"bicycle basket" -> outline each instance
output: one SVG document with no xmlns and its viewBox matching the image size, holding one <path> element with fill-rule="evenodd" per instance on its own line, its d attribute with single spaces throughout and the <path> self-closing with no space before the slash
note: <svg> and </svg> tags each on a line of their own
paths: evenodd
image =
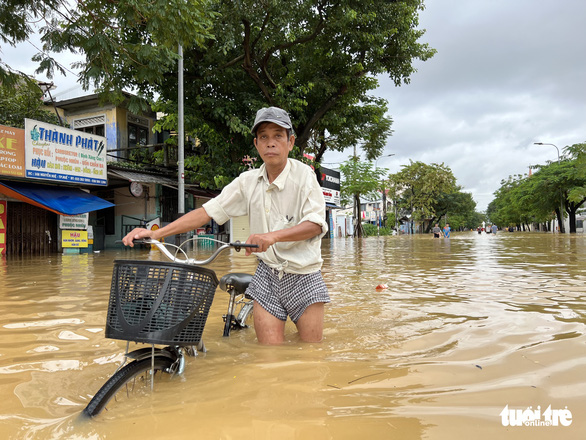
<svg viewBox="0 0 586 440">
<path fill-rule="evenodd" d="M 114 265 L 106 325 L 106 338 L 169 345 L 196 345 L 200 340 L 218 282 L 215 272 L 205 268 L 169 262 L 137 261 L 132 260 L 115 260 Z"/>
</svg>

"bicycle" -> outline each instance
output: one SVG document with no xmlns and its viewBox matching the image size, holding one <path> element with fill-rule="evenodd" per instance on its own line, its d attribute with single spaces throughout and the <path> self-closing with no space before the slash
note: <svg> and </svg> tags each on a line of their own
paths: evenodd
<svg viewBox="0 0 586 440">
<path fill-rule="evenodd" d="M 253 275 L 242 273 L 228 273 L 218 280 L 213 270 L 201 267 L 210 263 L 224 250 L 232 248 L 238 251 L 245 247 L 259 247 L 238 242 L 230 243 L 212 240 L 221 244 L 209 258 L 200 261 L 189 258 L 181 246 L 174 246 L 177 250 L 174 256 L 166 247 L 170 245 L 154 240 L 147 239 L 134 242 L 155 245 L 171 262 L 132 260 L 115 260 L 110 292 L 105 337 L 127 341 L 124 360 L 107 382 L 100 388 L 82 412 L 85 416 L 93 417 L 100 413 L 123 390 L 128 395 L 149 384 L 152 392 L 156 375 L 160 373 L 157 381 L 183 373 L 185 366 L 185 354 L 196 357 L 198 351 L 207 352 L 201 337 L 216 290 L 218 285 L 230 295 L 228 311 L 224 318 L 224 337 L 229 336 L 231 330 L 245 328 L 253 307 L 253 301 L 244 293 Z M 129 351 L 130 341 L 151 344 L 151 347 Z M 184 259 L 177 256 L 180 251 L 184 254 Z M 166 346 L 157 349 L 154 344 Z"/>
</svg>

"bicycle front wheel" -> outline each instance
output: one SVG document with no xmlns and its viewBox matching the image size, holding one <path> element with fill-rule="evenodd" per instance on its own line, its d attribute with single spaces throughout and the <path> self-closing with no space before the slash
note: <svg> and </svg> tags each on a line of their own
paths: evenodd
<svg viewBox="0 0 586 440">
<path fill-rule="evenodd" d="M 150 389 L 151 383 L 151 378 L 150 373 L 152 366 L 151 358 L 148 358 L 131 362 L 117 372 L 103 385 L 83 411 L 86 416 L 93 417 L 100 413 L 104 408 L 108 409 L 121 399 L 126 399 L 138 394 L 143 394 Z M 154 360 L 154 379 L 157 383 L 163 380 L 167 380 L 173 375 L 171 367 L 175 361 L 167 357 L 157 356 Z"/>
</svg>

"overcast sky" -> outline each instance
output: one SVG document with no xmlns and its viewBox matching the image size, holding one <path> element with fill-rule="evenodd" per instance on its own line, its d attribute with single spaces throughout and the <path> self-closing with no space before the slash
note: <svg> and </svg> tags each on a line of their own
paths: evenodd
<svg viewBox="0 0 586 440">
<path fill-rule="evenodd" d="M 526 174 L 530 165 L 558 159 L 554 146 L 536 146 L 534 142 L 553 143 L 560 149 L 586 140 L 586 0 L 426 0 L 426 9 L 420 15 L 420 27 L 428 30 L 422 39 L 438 51 L 430 61 L 415 63 L 418 71 L 412 75 L 410 84 L 396 88 L 389 79 L 381 78 L 380 88 L 373 93 L 388 99 L 394 132 L 388 141 L 384 154 L 396 154 L 391 157 L 381 157 L 376 164 L 396 173 L 411 160 L 429 163 L 444 163 L 452 169 L 460 185 L 475 198 L 478 210 L 485 210 L 501 180 L 512 174 Z M 3 45 L 0 57 L 11 65 L 29 74 L 33 73 L 29 57 L 36 51 L 29 43 L 15 50 Z M 75 85 L 75 77 L 69 73 L 67 78 L 55 79 L 59 87 L 53 94 L 64 100 Z M 348 151 L 344 153 L 328 153 L 323 162 L 342 162 L 353 153 Z M 64 56 L 59 58 L 67 67 L 73 59 Z"/>
<path fill-rule="evenodd" d="M 410 84 L 396 88 L 389 79 L 382 79 L 377 94 L 387 99 L 394 132 L 387 142 L 385 153 L 396 156 L 378 158 L 377 166 L 397 172 L 411 160 L 429 163 L 444 163 L 451 168 L 464 191 L 470 192 L 477 203 L 477 210 L 484 211 L 502 181 L 510 175 L 527 173 L 529 165 L 558 159 L 554 146 L 536 146 L 534 142 L 553 143 L 561 150 L 566 146 L 586 141 L 586 0 L 426 0 L 426 8 L 420 15 L 420 28 L 428 30 L 422 40 L 438 51 L 428 62 L 418 62 Z M 345 155 L 329 153 L 323 162 L 335 162 L 346 159 L 353 151 L 348 151 Z"/>
</svg>

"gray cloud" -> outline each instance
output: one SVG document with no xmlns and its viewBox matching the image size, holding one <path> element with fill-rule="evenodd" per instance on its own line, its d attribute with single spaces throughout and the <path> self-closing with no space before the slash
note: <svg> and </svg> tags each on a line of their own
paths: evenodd
<svg viewBox="0 0 586 440">
<path fill-rule="evenodd" d="M 586 13 L 586 3 L 578 0 L 550 0 L 538 2 L 527 0 L 430 0 L 420 17 L 420 26 L 428 31 L 422 39 L 438 50 L 435 57 L 424 63 L 418 62 L 410 84 L 395 88 L 389 79 L 381 78 L 377 94 L 389 100 L 389 112 L 394 120 L 394 135 L 389 138 L 385 153 L 396 153 L 394 157 L 379 160 L 378 166 L 397 171 L 410 160 L 439 163 L 443 162 L 450 167 L 465 190 L 472 193 L 480 211 L 486 209 L 501 181 L 510 175 L 527 173 L 530 165 L 558 159 L 554 147 L 532 145 L 537 141 L 555 143 L 559 148 L 586 141 L 586 90 L 584 83 L 586 68 L 586 31 L 582 23 Z M 325 162 L 343 161 L 351 152 L 345 155 L 328 154 Z"/>
</svg>

